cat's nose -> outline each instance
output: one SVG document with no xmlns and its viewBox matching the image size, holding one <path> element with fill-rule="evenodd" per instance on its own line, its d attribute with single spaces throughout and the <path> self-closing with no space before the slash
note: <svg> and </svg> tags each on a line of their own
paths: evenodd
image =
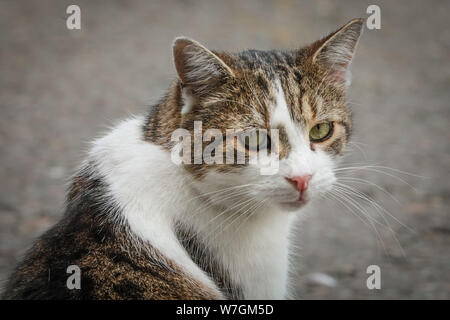
<svg viewBox="0 0 450 320">
<path fill-rule="evenodd" d="M 297 176 L 290 178 L 286 178 L 286 180 L 292 184 L 300 193 L 303 193 L 308 187 L 309 181 L 311 180 L 312 176 L 313 175 L 307 174 L 309 175 Z"/>
</svg>

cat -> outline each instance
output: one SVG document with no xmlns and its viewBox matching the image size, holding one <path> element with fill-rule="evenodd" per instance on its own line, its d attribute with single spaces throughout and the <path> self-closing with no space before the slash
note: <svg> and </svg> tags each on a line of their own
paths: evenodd
<svg viewBox="0 0 450 320">
<path fill-rule="evenodd" d="M 173 45 L 173 58 L 178 77 L 171 85 L 166 95 L 146 115 L 121 122 L 105 136 L 94 141 L 86 159 L 72 179 L 67 198 L 67 207 L 63 218 L 37 241 L 9 279 L 3 297 L 7 299 L 284 299 L 294 297 L 289 279 L 292 228 L 307 203 L 330 190 L 336 180 L 334 170 L 351 134 L 351 114 L 345 99 L 350 80 L 349 67 L 363 28 L 363 19 L 354 19 L 327 36 L 304 48 L 287 51 L 274 50 L 270 51 L 248 50 L 238 53 L 211 51 L 198 42 L 184 37 L 176 38 Z M 256 148 L 251 148 L 247 140 L 234 137 L 233 155 L 239 153 L 247 158 L 272 148 L 279 160 L 277 173 L 261 175 L 259 163 L 173 163 L 173 150 L 178 144 L 172 137 L 177 128 L 193 133 L 195 121 L 202 123 L 202 132 L 212 128 L 224 133 L 226 129 L 267 130 L 265 135 L 258 133 Z M 68 267 L 75 265 L 80 269 L 80 288 L 70 288 Z M 268 133 L 276 129 L 278 139 Z"/>
</svg>

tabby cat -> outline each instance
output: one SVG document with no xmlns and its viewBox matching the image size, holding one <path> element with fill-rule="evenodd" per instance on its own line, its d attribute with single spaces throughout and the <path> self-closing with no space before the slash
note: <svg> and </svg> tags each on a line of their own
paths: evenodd
<svg viewBox="0 0 450 320">
<path fill-rule="evenodd" d="M 7 299 L 283 299 L 292 297 L 289 278 L 291 228 L 305 204 L 330 190 L 335 182 L 334 169 L 351 133 L 351 114 L 346 104 L 346 91 L 350 83 L 349 67 L 363 27 L 363 19 L 354 19 L 336 31 L 306 47 L 289 51 L 273 50 L 269 51 L 249 50 L 238 53 L 211 51 L 196 41 L 183 37 L 175 39 L 173 46 L 173 58 L 178 77 L 171 85 L 165 97 L 144 116 L 125 120 L 103 137 L 94 141 L 85 161 L 73 178 L 67 197 L 67 207 L 63 218 L 36 242 L 9 280 L 3 297 Z M 233 155 L 245 155 L 244 163 L 194 161 L 177 163 L 174 159 L 174 151 L 179 144 L 172 135 L 179 128 L 193 134 L 196 122 L 201 124 L 201 134 L 213 128 L 227 136 L 228 129 L 257 133 L 256 148 L 250 146 L 247 139 L 231 136 Z M 261 163 L 248 161 L 252 154 L 268 154 L 269 149 L 276 150 L 270 154 L 279 160 L 276 173 L 261 174 Z M 80 273 L 80 287 L 69 287 L 68 266 L 78 266 Z M 228 152 L 228 144 L 215 149 L 215 155 Z M 200 145 L 203 149 L 208 145 L 204 140 Z"/>
</svg>

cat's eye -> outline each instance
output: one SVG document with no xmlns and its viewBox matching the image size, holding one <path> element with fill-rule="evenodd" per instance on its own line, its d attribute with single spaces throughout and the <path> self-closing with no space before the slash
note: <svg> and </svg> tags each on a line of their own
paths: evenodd
<svg viewBox="0 0 450 320">
<path fill-rule="evenodd" d="M 331 122 L 327 123 L 320 123 L 311 128 L 309 135 L 311 143 L 312 142 L 321 142 L 326 140 L 330 137 L 331 137 L 333 129 L 333 124 L 334 123 Z"/>
<path fill-rule="evenodd" d="M 270 138 L 265 131 L 266 130 L 251 130 L 253 131 L 243 132 L 238 135 L 240 142 L 244 145 L 247 150 L 256 151 L 262 150 L 268 148 L 270 148 Z"/>
</svg>

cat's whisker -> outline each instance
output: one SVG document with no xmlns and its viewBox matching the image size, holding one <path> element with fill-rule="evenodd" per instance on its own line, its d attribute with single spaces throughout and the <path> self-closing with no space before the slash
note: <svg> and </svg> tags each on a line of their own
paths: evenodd
<svg viewBox="0 0 450 320">
<path fill-rule="evenodd" d="M 392 199 L 398 204 L 401 205 L 401 202 L 389 192 L 388 191 L 377 184 L 365 179 L 358 178 L 354 177 L 346 177 L 340 176 L 336 178 L 338 179 L 336 180 L 340 181 L 352 183 L 358 183 L 373 186 L 375 187 L 382 192 L 387 195 Z"/>
<path fill-rule="evenodd" d="M 354 144 L 358 144 L 363 146 L 366 147 L 369 145 L 366 143 L 365 143 L 358 141 L 352 140 L 351 142 Z"/>
<path fill-rule="evenodd" d="M 353 106 L 361 107 L 365 105 L 362 103 L 358 103 L 351 101 L 347 100 L 347 104 L 349 104 Z"/>
<path fill-rule="evenodd" d="M 348 171 L 352 172 L 357 171 L 361 171 L 365 170 L 371 172 L 376 172 L 393 178 L 403 183 L 408 186 L 413 190 L 416 192 L 418 192 L 416 188 L 409 183 L 403 179 L 395 175 L 388 172 L 386 172 L 381 169 L 376 169 L 376 166 L 360 166 L 356 167 L 347 167 L 335 169 L 332 171 L 337 174 L 338 174 L 342 172 L 346 172 Z"/>
<path fill-rule="evenodd" d="M 361 220 L 363 224 L 367 226 L 368 228 L 372 228 L 375 232 L 377 238 L 381 244 L 384 251 L 385 252 L 387 252 L 387 249 L 383 241 L 379 232 L 373 222 L 368 219 L 368 221 L 364 220 L 355 210 L 347 205 L 347 203 L 348 203 L 354 206 L 354 203 L 350 201 L 350 203 L 348 198 L 345 198 L 337 193 L 329 193 L 328 195 L 332 197 L 333 199 L 337 201 L 347 209 L 351 213 L 360 220 Z M 367 220 L 367 216 L 363 215 L 365 216 Z"/>
<path fill-rule="evenodd" d="M 248 195 L 252 192 L 248 190 L 243 192 L 240 190 L 235 190 L 237 191 L 233 191 L 231 194 L 227 194 L 223 197 L 215 199 L 209 199 L 208 201 L 208 205 L 202 207 L 195 211 L 191 217 L 191 218 L 195 218 L 198 215 L 202 213 L 206 212 L 206 210 L 215 205 L 217 205 L 220 207 L 221 202 L 238 197 L 242 197 Z"/>
<path fill-rule="evenodd" d="M 358 210 L 360 210 L 367 219 L 372 221 L 374 223 L 378 224 L 378 225 L 383 227 L 388 228 L 388 226 L 382 223 L 371 216 L 359 203 L 355 201 L 355 199 L 350 198 L 348 193 L 346 193 L 344 189 L 336 186 L 334 192 L 335 190 L 335 193 L 340 195 L 344 198 L 345 198 L 350 202 L 348 203 L 352 202 L 352 205 Z"/>
<path fill-rule="evenodd" d="M 261 201 L 256 201 L 255 203 L 243 212 L 238 215 L 237 218 L 233 219 L 233 221 L 226 226 L 221 232 L 223 232 L 227 229 L 231 227 L 232 223 L 233 224 L 240 219 L 244 219 L 244 218 L 253 214 L 261 205 Z"/>
<path fill-rule="evenodd" d="M 354 189 L 347 185 L 339 183 L 336 184 L 347 190 L 345 192 L 347 193 L 349 188 L 351 188 L 351 195 L 355 194 L 357 197 L 366 201 L 372 206 L 374 206 L 377 211 L 383 211 L 384 212 L 394 220 L 402 226 L 408 229 L 409 230 L 414 232 L 415 231 L 405 225 L 391 214 L 385 209 L 377 204 L 374 199 L 371 198 L 365 195 L 360 191 L 358 190 L 354 190 Z M 400 204 L 400 202 L 391 194 L 382 188 L 375 184 L 367 181 L 363 181 L 359 183 L 369 184 L 374 186 L 378 188 L 383 192 L 388 195 L 395 201 Z M 382 213 L 380 212 L 380 216 L 382 216 L 386 223 L 389 224 Z M 358 183 L 360 181 L 354 181 L 350 180 L 350 182 L 354 182 Z"/>
<path fill-rule="evenodd" d="M 406 228 L 412 232 L 417 233 L 413 229 L 405 225 L 396 218 L 384 208 L 379 205 L 375 200 L 359 191 L 349 186 L 340 183 L 342 189 L 345 191 L 342 191 L 346 193 L 350 196 L 353 195 L 365 201 L 375 208 L 375 211 L 380 215 L 387 225 L 390 232 L 401 250 L 403 255 L 405 256 L 404 250 L 393 229 L 390 225 L 388 221 L 383 213 L 387 214 L 402 226 Z"/>
<path fill-rule="evenodd" d="M 225 213 L 239 206 L 241 206 L 237 211 L 233 213 L 223 221 L 205 236 L 205 240 L 211 237 L 218 230 L 222 228 L 225 223 L 237 215 L 245 208 L 249 205 L 251 205 L 255 200 L 251 198 L 250 198 L 235 205 L 231 207 L 229 207 L 218 215 L 209 221 L 207 225 L 209 225 L 212 221 L 221 216 Z M 220 231 L 215 235 L 217 236 Z"/>
<path fill-rule="evenodd" d="M 378 241 L 386 254 L 389 254 L 388 250 L 380 233 L 376 227 L 376 223 L 384 227 L 387 227 L 375 219 L 371 217 L 369 213 L 356 202 L 355 200 L 341 192 L 337 193 L 340 194 L 341 199 L 346 202 L 358 211 L 354 211 L 351 207 L 346 206 L 348 210 L 353 211 L 352 214 L 355 215 L 359 217 L 358 212 L 362 213 L 362 214 L 367 220 L 374 232 Z M 361 218 L 363 222 L 365 220 Z"/>
<path fill-rule="evenodd" d="M 194 197 L 190 199 L 195 199 L 200 197 L 205 196 L 216 193 L 222 192 L 228 190 L 233 189 L 250 186 L 255 185 L 257 184 L 255 183 L 244 183 L 246 184 L 242 184 L 228 187 L 220 189 L 215 190 L 210 192 L 203 193 L 195 197 Z"/>
<path fill-rule="evenodd" d="M 358 190 L 355 189 L 349 186 L 344 184 L 340 184 L 341 187 L 346 189 L 350 192 L 354 193 L 357 196 L 363 200 L 367 201 L 368 203 L 372 205 L 376 208 L 381 212 L 386 214 L 400 225 L 411 232 L 415 233 L 416 235 L 417 231 L 412 228 L 406 225 L 399 220 L 392 214 L 383 207 L 377 203 L 374 199 Z"/>
<path fill-rule="evenodd" d="M 337 182 L 335 188 L 339 189 L 348 194 L 357 196 L 358 198 L 367 202 L 371 205 L 375 205 L 376 209 L 379 209 L 387 214 L 398 223 L 402 226 L 410 230 L 411 231 L 415 231 L 410 228 L 397 219 L 385 209 L 376 203 L 375 200 L 368 196 L 362 192 L 352 187 L 342 183 Z"/>
<path fill-rule="evenodd" d="M 238 195 L 244 198 L 239 202 L 231 206 L 226 207 L 226 209 L 213 217 L 208 223 L 208 224 L 211 223 L 218 218 L 229 211 L 247 203 L 252 200 L 254 200 L 250 197 L 245 197 L 245 196 L 250 194 L 246 193 Z"/>
<path fill-rule="evenodd" d="M 212 194 L 215 194 L 223 192 L 228 190 L 232 190 L 245 187 L 257 185 L 258 184 L 243 184 L 241 185 L 233 186 L 221 189 L 216 190 L 211 192 L 203 193 L 199 195 L 194 197 L 187 201 L 189 202 L 195 199 L 208 196 Z"/>
<path fill-rule="evenodd" d="M 359 151 L 360 151 L 365 161 L 366 159 L 367 161 L 367 155 L 366 153 L 361 146 L 360 147 L 357 143 L 350 141 L 346 143 L 348 144 L 346 145 L 352 145 Z"/>
<path fill-rule="evenodd" d="M 207 228 L 211 223 L 231 210 L 235 208 L 245 204 L 252 199 L 251 198 L 249 199 L 245 199 L 241 201 L 239 201 L 234 205 L 230 207 L 226 207 L 224 210 L 217 214 L 205 224 L 200 226 L 201 231 Z M 197 216 L 198 214 L 206 212 L 206 208 L 201 208 L 200 210 L 193 215 L 193 217 Z M 196 235 L 192 235 L 194 236 L 184 240 L 190 240 Z M 205 239 L 206 239 L 210 236 L 206 234 Z M 213 230 L 214 232 L 217 228 L 217 227 Z"/>
<path fill-rule="evenodd" d="M 249 214 L 246 215 L 244 219 L 240 224 L 239 226 L 235 231 L 236 234 L 248 220 L 250 220 L 254 213 L 266 203 L 268 198 L 264 199 L 263 199 L 255 209 L 253 209 L 253 212 Z"/>
<path fill-rule="evenodd" d="M 202 200 L 203 203 L 212 204 L 219 204 L 225 200 L 229 199 L 235 196 L 238 196 L 248 191 L 241 189 L 243 188 L 238 188 L 240 189 L 231 190 L 225 191 L 227 192 L 216 193 L 212 195 L 208 196 L 208 198 Z"/>
<path fill-rule="evenodd" d="M 429 178 L 427 177 L 416 174 L 408 172 L 394 168 L 386 166 L 376 165 L 359 165 L 362 163 L 348 163 L 350 164 L 346 164 L 351 167 L 345 167 L 337 168 L 336 171 L 338 171 L 341 169 L 355 169 L 355 170 L 367 168 L 383 169 L 410 176 L 418 178 L 427 179 Z"/>
</svg>

